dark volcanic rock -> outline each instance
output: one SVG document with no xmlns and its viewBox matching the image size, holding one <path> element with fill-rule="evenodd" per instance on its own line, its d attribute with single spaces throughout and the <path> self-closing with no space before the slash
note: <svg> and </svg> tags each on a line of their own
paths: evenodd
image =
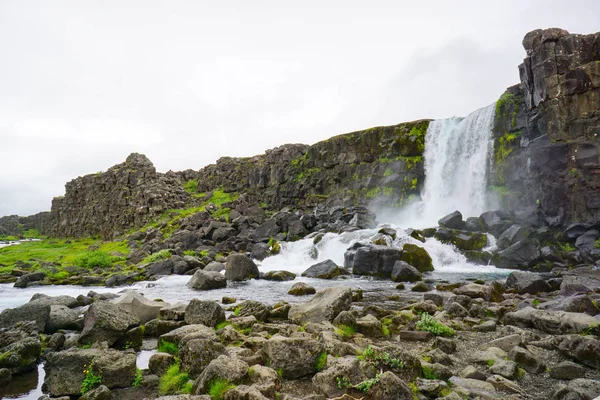
<svg viewBox="0 0 600 400">
<path fill-rule="evenodd" d="M 454 211 L 453 213 L 447 215 L 439 220 L 438 223 L 440 226 L 445 227 L 451 229 L 457 229 L 459 230 L 464 228 L 464 223 L 462 214 L 458 211 Z"/>
<path fill-rule="evenodd" d="M 537 294 L 541 292 L 547 292 L 551 291 L 551 286 L 539 275 L 534 273 L 514 271 L 508 277 L 506 283 L 506 288 L 515 289 L 520 294 Z"/>
<path fill-rule="evenodd" d="M 207 290 L 223 288 L 227 286 L 227 281 L 224 275 L 218 272 L 211 271 L 197 270 L 194 274 L 190 280 L 188 281 L 187 286 L 194 289 L 203 290 Z"/>
<path fill-rule="evenodd" d="M 322 262 L 313 265 L 303 272 L 302 276 L 306 277 L 324 279 L 332 279 L 340 275 L 345 275 L 349 273 L 345 269 L 340 267 L 331 260 L 329 259 Z"/>
<path fill-rule="evenodd" d="M 79 341 L 84 344 L 104 341 L 111 345 L 114 343 L 130 329 L 140 324 L 140 319 L 128 312 L 121 309 L 116 305 L 103 301 L 97 301 L 91 305 L 85 315 L 84 322 L 84 326 Z"/>
<path fill-rule="evenodd" d="M 422 280 L 422 276 L 420 272 L 415 268 L 411 265 L 403 261 L 397 261 L 394 266 L 392 271 L 391 278 L 393 281 L 400 282 L 414 282 Z"/>
<path fill-rule="evenodd" d="M 375 245 L 366 245 L 353 250 L 349 249 L 345 254 L 345 259 L 344 268 L 351 269 L 354 274 L 359 275 L 371 275 L 389 278 L 391 274 L 395 262 L 401 260 L 402 254 L 402 250 L 385 246 Z"/>
<path fill-rule="evenodd" d="M 257 266 L 252 260 L 245 256 L 241 254 L 234 254 L 228 255 L 226 264 L 225 275 L 226 279 L 232 281 L 241 281 L 259 277 L 259 271 Z"/>
</svg>

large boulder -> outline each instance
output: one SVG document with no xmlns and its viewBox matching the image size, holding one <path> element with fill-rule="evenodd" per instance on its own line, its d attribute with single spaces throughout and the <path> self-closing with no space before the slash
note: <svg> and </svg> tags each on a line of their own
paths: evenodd
<svg viewBox="0 0 600 400">
<path fill-rule="evenodd" d="M 224 379 L 233 384 L 240 384 L 247 375 L 249 367 L 247 363 L 239 359 L 225 355 L 221 355 L 210 362 L 206 368 L 202 372 L 198 378 L 193 384 L 192 393 L 198 395 L 206 393 L 211 383 L 217 379 Z"/>
<path fill-rule="evenodd" d="M 11 374 L 16 374 L 33 370 L 40 358 L 42 350 L 42 346 L 38 337 L 27 337 L 16 341 L 4 347 L 0 348 L 0 369 L 4 368 L 10 370 Z"/>
<path fill-rule="evenodd" d="M 422 280 L 422 276 L 420 272 L 416 268 L 409 264 L 403 261 L 397 261 L 394 266 L 392 272 L 391 277 L 392 281 L 399 282 L 416 282 Z"/>
<path fill-rule="evenodd" d="M 9 327 L 14 325 L 19 322 L 35 321 L 40 332 L 45 331 L 45 326 L 51 310 L 50 305 L 42 301 L 36 300 L 15 308 L 3 310 L 0 314 L 0 327 Z"/>
<path fill-rule="evenodd" d="M 525 239 L 515 243 L 509 247 L 495 254 L 492 261 L 496 267 L 503 268 L 513 268 L 511 269 L 528 268 L 537 259 L 540 257 L 539 245 L 536 241 L 529 239 Z"/>
<path fill-rule="evenodd" d="M 286 281 L 290 281 L 295 279 L 297 275 L 293 273 L 288 271 L 283 270 L 279 270 L 277 271 L 269 271 L 262 275 L 261 279 L 273 281 L 280 281 L 278 282 Z"/>
<path fill-rule="evenodd" d="M 504 324 L 528 328 L 532 327 L 551 334 L 583 333 L 594 329 L 599 325 L 600 320 L 586 314 L 560 311 L 548 311 L 536 309 L 532 307 L 527 307 L 517 311 L 506 313 L 504 317 Z"/>
<path fill-rule="evenodd" d="M 140 324 L 139 318 L 111 303 L 104 301 L 97 301 L 90 306 L 84 317 L 84 326 L 79 339 L 80 343 L 85 344 L 106 341 L 110 347 L 129 330 L 134 327 Z"/>
<path fill-rule="evenodd" d="M 238 305 L 237 310 L 237 316 L 242 317 L 253 316 L 259 321 L 266 321 L 269 315 L 271 309 L 262 303 L 252 300 L 246 300 Z"/>
<path fill-rule="evenodd" d="M 192 277 L 187 283 L 188 287 L 199 290 L 208 290 L 224 288 L 227 286 L 227 281 L 226 277 L 219 272 L 213 271 L 197 270 Z"/>
<path fill-rule="evenodd" d="M 135 315 L 140 321 L 143 324 L 153 319 L 158 318 L 161 309 L 169 305 L 168 303 L 148 300 L 141 294 L 133 290 L 128 290 L 118 298 L 111 301 L 113 304 L 117 305 L 120 309 Z"/>
<path fill-rule="evenodd" d="M 465 223 L 464 223 L 462 214 L 457 210 L 445 216 L 438 221 L 439 226 L 444 227 L 451 229 L 463 229 Z"/>
<path fill-rule="evenodd" d="M 39 282 L 45 279 L 47 275 L 43 272 L 34 272 L 32 273 L 31 273 L 20 276 L 14 284 L 14 287 L 19 288 L 25 288 L 29 286 L 32 284 Z"/>
<path fill-rule="evenodd" d="M 249 258 L 241 254 L 236 253 L 228 255 L 226 262 L 225 276 L 228 281 L 241 281 L 259 277 L 259 270 L 255 263 Z"/>
<path fill-rule="evenodd" d="M 551 285 L 538 274 L 529 272 L 513 271 L 508 277 L 506 283 L 506 287 L 510 289 L 515 289 L 518 294 L 537 294 L 541 292 L 548 292 L 552 290 Z"/>
<path fill-rule="evenodd" d="M 357 248 L 356 245 L 349 248 L 345 254 L 344 268 L 352 271 L 354 275 L 370 275 L 390 278 L 395 262 L 401 260 L 402 250 L 381 245 L 361 245 Z"/>
<path fill-rule="evenodd" d="M 436 231 L 434 237 L 443 243 L 451 244 L 460 250 L 465 251 L 478 251 L 483 249 L 487 243 L 487 237 L 484 233 L 459 230 L 456 230 L 441 228 Z"/>
<path fill-rule="evenodd" d="M 186 372 L 193 378 L 198 377 L 201 373 L 209 364 L 213 360 L 226 353 L 225 347 L 220 343 L 210 339 L 193 339 L 186 342 L 180 348 L 179 354 L 182 369 Z"/>
<path fill-rule="evenodd" d="M 505 249 L 509 247 L 517 242 L 528 238 L 531 233 L 529 229 L 519 225 L 513 224 L 501 234 L 497 241 L 497 247 L 501 249 Z"/>
<path fill-rule="evenodd" d="M 310 322 L 319 323 L 323 321 L 332 321 L 341 311 L 345 311 L 350 308 L 352 300 L 352 291 L 349 287 L 339 287 L 327 288 L 318 292 L 306 303 L 293 305 L 290 309 L 288 317 L 292 322 L 299 324 L 304 324 Z"/>
<path fill-rule="evenodd" d="M 434 270 L 432 260 L 428 252 L 423 248 L 414 244 L 406 243 L 403 247 L 403 251 L 401 256 L 401 260 L 404 261 L 414 267 L 420 272 L 428 272 Z"/>
<path fill-rule="evenodd" d="M 46 324 L 45 331 L 47 333 L 53 333 L 61 329 L 72 330 L 78 330 L 81 328 L 79 316 L 79 312 L 62 305 L 52 305 L 50 313 Z"/>
<path fill-rule="evenodd" d="M 303 282 L 298 282 L 293 285 L 288 292 L 288 294 L 296 296 L 301 296 L 315 294 L 317 290 L 313 287 Z"/>
<path fill-rule="evenodd" d="M 592 367 L 596 369 L 600 369 L 600 340 L 597 339 L 590 336 L 570 335 L 565 335 L 553 338 L 553 342 L 557 349 L 564 355 L 574 359 L 583 364 Z"/>
<path fill-rule="evenodd" d="M 313 385 L 317 392 L 329 398 L 343 395 L 347 389 L 339 386 L 338 377 L 346 377 L 350 384 L 355 385 L 366 380 L 367 378 L 365 374 L 361 369 L 359 360 L 355 357 L 341 357 L 336 359 L 327 369 L 314 375 L 312 379 Z"/>
<path fill-rule="evenodd" d="M 81 393 L 81 385 L 85 377 L 84 370 L 91 368 L 97 374 L 101 375 L 101 383 L 110 389 L 131 387 L 136 374 L 136 354 L 132 352 L 122 352 L 112 349 L 101 349 L 97 348 L 87 349 L 79 349 L 73 348 L 66 351 L 49 353 L 46 358 L 45 370 L 46 374 L 44 382 L 50 394 L 55 397 L 64 396 L 75 396 Z"/>
<path fill-rule="evenodd" d="M 210 327 L 214 327 L 225 320 L 225 313 L 221 306 L 216 301 L 193 299 L 186 308 L 185 313 L 185 322 L 188 324 L 201 324 Z"/>
<path fill-rule="evenodd" d="M 345 275 L 349 273 L 345 269 L 340 267 L 331 260 L 327 258 L 327 260 L 321 262 L 313 265 L 303 272 L 302 276 L 306 277 L 324 279 L 332 279 L 340 275 Z"/>
<path fill-rule="evenodd" d="M 321 350 L 321 346 L 318 341 L 308 338 L 291 338 L 275 335 L 263 344 L 263 351 L 266 358 L 270 363 L 270 367 L 276 370 L 282 370 L 284 379 L 296 379 L 311 375 L 316 372 L 316 362 Z"/>
<path fill-rule="evenodd" d="M 164 334 L 159 337 L 159 341 L 163 341 L 168 343 L 172 343 L 178 345 L 183 342 L 187 340 L 192 338 L 196 338 L 209 339 L 215 341 L 217 340 L 217 336 L 214 329 L 201 324 L 194 324 L 190 325 L 186 325 L 176 329 Z"/>
</svg>

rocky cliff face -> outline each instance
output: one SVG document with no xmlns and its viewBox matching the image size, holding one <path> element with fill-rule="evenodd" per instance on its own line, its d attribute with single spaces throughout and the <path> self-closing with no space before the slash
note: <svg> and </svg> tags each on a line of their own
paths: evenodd
<svg viewBox="0 0 600 400">
<path fill-rule="evenodd" d="M 508 89 L 497 103 L 495 126 L 495 167 L 491 182 L 501 194 L 504 207 L 523 215 L 536 215 L 552 224 L 561 225 L 569 222 L 600 218 L 600 33 L 585 35 L 569 34 L 566 30 L 555 29 L 535 30 L 526 35 L 523 41 L 527 56 L 519 67 L 521 83 Z"/>
<path fill-rule="evenodd" d="M 220 188 L 227 192 L 244 192 L 248 201 L 264 203 L 270 208 L 277 209 L 286 206 L 308 208 L 318 204 L 363 205 L 375 202 L 384 205 L 403 205 L 417 196 L 424 181 L 423 159 L 424 139 L 429 121 L 423 120 L 385 127 L 378 127 L 337 136 L 310 146 L 298 144 L 285 145 L 268 151 L 264 154 L 248 158 L 223 158 L 199 171 L 198 192 L 205 192 Z"/>
<path fill-rule="evenodd" d="M 100 236 L 107 238 L 115 237 L 133 228 L 143 226 L 169 209 L 183 208 L 192 198 L 183 188 L 178 175 L 173 173 L 159 174 L 146 156 L 135 153 L 130 155 L 124 163 L 114 166 L 103 173 L 92 174 L 77 178 L 67 183 L 65 196 L 56 198 L 52 202 L 50 235 L 67 237 Z"/>
<path fill-rule="evenodd" d="M 2 217 L 0 219 L 0 236 L 13 236 L 22 237 L 26 231 L 35 230 L 42 235 L 48 234 L 50 230 L 50 212 L 42 212 L 25 217 L 15 215 Z"/>
</svg>

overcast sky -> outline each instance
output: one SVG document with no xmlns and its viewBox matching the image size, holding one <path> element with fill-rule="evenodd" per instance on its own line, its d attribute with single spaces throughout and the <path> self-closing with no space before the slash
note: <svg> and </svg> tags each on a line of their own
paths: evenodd
<svg viewBox="0 0 600 400">
<path fill-rule="evenodd" d="M 0 9 L 0 214 L 29 214 L 50 209 L 52 197 L 64 194 L 64 183 L 80 175 L 98 172 L 123 161 L 131 151 L 147 154 L 159 171 L 199 169 L 222 156 L 250 156 L 285 143 L 313 143 L 340 133 L 423 118 L 459 117 L 495 101 L 506 87 L 518 82 L 518 65 L 525 56 L 520 40 L 529 30 L 558 26 L 577 34 L 600 31 L 600 1 L 397 1 L 171 1 L 57 1 L 1 0 Z"/>
</svg>

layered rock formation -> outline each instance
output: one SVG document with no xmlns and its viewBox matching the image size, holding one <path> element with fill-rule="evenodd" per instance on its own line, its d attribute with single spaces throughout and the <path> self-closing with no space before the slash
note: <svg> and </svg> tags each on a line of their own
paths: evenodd
<svg viewBox="0 0 600 400">
<path fill-rule="evenodd" d="M 310 146 L 298 144 L 285 145 L 268 151 L 263 155 L 246 158 L 223 158 L 199 171 L 198 191 L 205 192 L 220 188 L 228 192 L 244 192 L 249 202 L 262 202 L 275 209 L 287 206 L 307 208 L 322 204 L 351 205 L 366 204 L 376 201 L 389 205 L 402 205 L 418 194 L 424 181 L 423 159 L 424 139 L 429 120 L 422 120 L 386 127 L 378 127 L 337 136 Z"/>
<path fill-rule="evenodd" d="M 39 213 L 25 217 L 14 215 L 2 217 L 0 219 L 0 236 L 6 235 L 7 236 L 15 236 L 20 237 L 24 235 L 25 231 L 36 230 L 43 235 L 47 234 L 50 230 L 50 212 L 41 212 Z"/>
<path fill-rule="evenodd" d="M 177 174 L 171 173 L 164 174 L 158 173 L 153 165 L 146 156 L 135 153 L 129 156 L 124 163 L 112 167 L 103 173 L 92 174 L 77 178 L 67 183 L 65 196 L 56 198 L 52 202 L 50 235 L 66 237 L 101 236 L 105 238 L 115 237 L 133 228 L 142 226 L 170 209 L 183 208 L 192 198 L 184 189 Z"/>
<path fill-rule="evenodd" d="M 600 59 L 600 33 L 585 35 L 570 34 L 563 29 L 534 30 L 525 36 L 523 43 L 527 56 L 519 67 L 521 83 L 508 89 L 497 103 L 495 127 L 495 167 L 491 183 L 496 186 L 503 198 L 503 204 L 506 209 L 526 215 L 537 213 L 540 220 L 553 225 L 561 225 L 576 221 L 600 218 Z"/>
</svg>

